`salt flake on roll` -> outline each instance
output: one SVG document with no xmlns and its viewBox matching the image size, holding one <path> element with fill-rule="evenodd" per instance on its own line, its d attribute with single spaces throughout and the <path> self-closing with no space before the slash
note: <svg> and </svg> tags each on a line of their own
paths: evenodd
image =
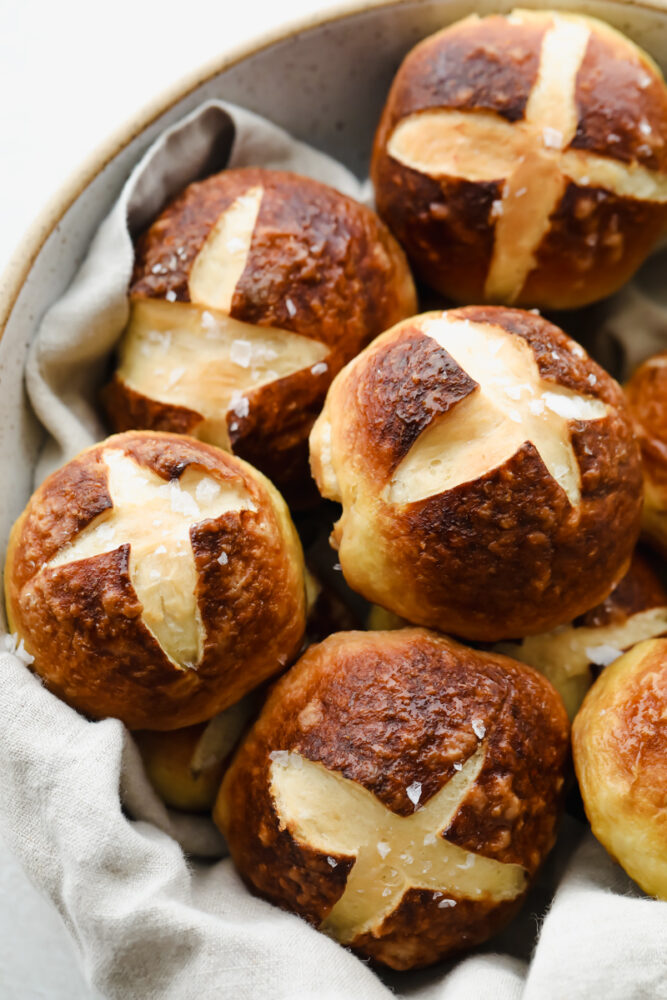
<svg viewBox="0 0 667 1000">
<path fill-rule="evenodd" d="M 347 582 L 364 597 L 409 621 L 475 640 L 490 641 L 536 633 L 564 624 L 603 600 L 625 572 L 638 534 L 641 503 L 641 476 L 638 450 L 620 387 L 559 329 L 533 313 L 499 307 L 470 307 L 415 316 L 382 335 L 336 377 L 311 436 L 311 467 L 321 493 L 344 507 L 331 535 Z"/>
<path fill-rule="evenodd" d="M 628 280 L 655 244 L 667 221 L 667 89 L 659 69 L 632 41 L 599 20 L 562 12 L 517 10 L 507 16 L 469 17 L 422 41 L 407 55 L 392 85 L 376 136 L 371 169 L 379 212 L 399 239 L 419 276 L 435 289 L 459 302 L 482 301 L 572 309 L 611 294 Z"/>
<path fill-rule="evenodd" d="M 211 446 L 180 435 L 151 432 L 130 432 L 112 437 L 83 452 L 41 484 L 11 532 L 5 571 L 5 586 L 9 623 L 34 659 L 32 668 L 55 694 L 92 718 L 119 717 L 129 728 L 176 729 L 206 720 L 233 704 L 268 677 L 282 670 L 298 653 L 305 627 L 305 589 L 302 551 L 284 501 L 268 480 L 246 463 Z"/>
</svg>

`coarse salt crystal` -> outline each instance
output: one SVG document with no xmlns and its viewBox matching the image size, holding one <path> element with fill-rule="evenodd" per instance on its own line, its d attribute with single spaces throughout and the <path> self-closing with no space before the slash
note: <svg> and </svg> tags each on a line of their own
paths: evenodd
<svg viewBox="0 0 667 1000">
<path fill-rule="evenodd" d="M 390 895 L 392 890 L 388 887 L 386 887 L 382 892 L 382 897 L 386 897 Z"/>
<path fill-rule="evenodd" d="M 290 754 L 288 750 L 275 750 L 270 752 L 269 756 L 272 761 L 282 766 L 286 766 L 288 762 Z"/>
<path fill-rule="evenodd" d="M 219 556 L 216 561 L 221 565 L 226 565 L 228 562 L 228 555 L 227 553 L 223 551 Z"/>
<path fill-rule="evenodd" d="M 608 142 L 615 143 L 619 142 L 621 141 L 621 137 L 617 134 L 612 132 L 608 134 L 607 138 Z"/>
<path fill-rule="evenodd" d="M 206 310 L 201 313 L 201 323 L 202 327 L 206 330 L 211 330 L 217 327 L 217 322 L 213 314 Z"/>
<path fill-rule="evenodd" d="M 542 414 L 545 409 L 545 405 L 543 400 L 539 399 L 531 399 L 528 404 L 530 410 L 532 414 L 537 416 Z"/>
<path fill-rule="evenodd" d="M 177 367 L 172 370 L 167 380 L 167 387 L 173 387 L 182 377 L 185 373 L 186 369 L 182 365 L 181 367 Z"/>
<path fill-rule="evenodd" d="M 514 196 L 517 198 L 523 197 L 527 192 L 527 187 L 524 187 L 520 188 L 516 191 Z"/>
<path fill-rule="evenodd" d="M 453 765 L 454 770 L 457 771 L 461 771 L 464 765 L 460 762 L 455 762 Z"/>
<path fill-rule="evenodd" d="M 230 408 L 235 415 L 241 419 L 247 417 L 249 413 L 249 403 L 247 398 L 237 393 L 232 396 Z"/>
<path fill-rule="evenodd" d="M 242 368 L 248 368 L 250 364 L 252 356 L 252 345 L 250 341 L 242 340 L 233 340 L 230 351 L 230 358 L 233 363 Z"/>
<path fill-rule="evenodd" d="M 596 384 L 597 382 L 597 378 L 595 374 L 591 373 L 587 376 L 587 379 L 588 383 L 592 386 Z"/>
<path fill-rule="evenodd" d="M 334 571 L 342 571 L 342 567 L 340 563 L 336 562 L 332 567 Z"/>
<path fill-rule="evenodd" d="M 549 126 L 545 126 L 542 130 L 543 143 L 546 148 L 561 149 L 563 145 L 563 133 L 559 130 Z"/>
<path fill-rule="evenodd" d="M 420 800 L 422 788 L 421 782 L 414 782 L 406 788 L 406 793 L 410 801 L 416 806 Z"/>
<path fill-rule="evenodd" d="M 434 833 L 429 833 L 424 836 L 423 843 L 425 846 L 432 845 L 436 843 L 436 837 Z"/>
<path fill-rule="evenodd" d="M 646 89 L 650 85 L 651 81 L 651 76 L 647 73 L 643 72 L 639 74 L 638 85 L 641 89 Z"/>
<path fill-rule="evenodd" d="M 492 219 L 500 217 L 503 213 L 503 204 L 501 199 L 497 199 L 492 202 L 490 212 L 490 218 Z"/>
<path fill-rule="evenodd" d="M 310 370 L 312 375 L 317 375 L 324 374 L 328 369 L 328 365 L 324 362 L 318 362 L 312 366 Z"/>
<path fill-rule="evenodd" d="M 200 517 L 200 510 L 192 496 L 181 488 L 177 480 L 172 480 L 164 487 L 158 487 L 159 491 L 167 490 L 172 511 L 195 518 Z"/>
<path fill-rule="evenodd" d="M 590 178 L 587 176 L 580 178 L 579 183 L 580 186 L 588 186 L 590 183 Z"/>
<path fill-rule="evenodd" d="M 574 344 L 571 349 L 572 353 L 576 355 L 577 357 L 582 358 L 585 356 L 585 352 L 583 348 L 578 344 Z"/>
<path fill-rule="evenodd" d="M 652 132 L 652 128 L 649 122 L 645 119 L 641 119 L 639 123 L 639 131 L 645 136 L 649 136 Z"/>
<path fill-rule="evenodd" d="M 468 852 L 465 862 L 456 866 L 461 870 L 466 870 L 471 868 L 475 862 L 476 859 L 474 854 Z"/>
<path fill-rule="evenodd" d="M 170 289 L 166 293 L 165 297 L 167 301 L 171 302 L 175 302 L 177 298 L 176 292 Z"/>
<path fill-rule="evenodd" d="M 486 733 L 486 729 L 482 721 L 478 719 L 472 719 L 472 728 L 475 734 L 480 740 L 483 739 Z"/>
<path fill-rule="evenodd" d="M 377 843 L 377 848 L 378 852 L 383 859 L 387 857 L 388 853 L 390 853 L 391 848 L 389 844 L 381 841 Z"/>
<path fill-rule="evenodd" d="M 155 550 L 154 554 L 157 555 L 166 554 L 167 550 L 165 546 L 161 543 Z"/>
<path fill-rule="evenodd" d="M 327 863 L 331 866 L 329 867 L 336 868 L 338 864 L 338 863 L 333 857 L 329 856 L 327 856 Z"/>
<path fill-rule="evenodd" d="M 195 492 L 195 496 L 200 503 L 206 503 L 212 501 L 217 498 L 220 493 L 220 485 L 211 478 L 207 478 L 201 480 L 197 485 Z"/>
<path fill-rule="evenodd" d="M 449 908 L 454 907 L 457 905 L 455 900 L 447 898 L 444 898 L 438 902 L 438 908 Z"/>
<path fill-rule="evenodd" d="M 285 298 L 285 304 L 286 308 L 289 315 L 292 319 L 296 314 L 297 310 L 295 305 L 291 298 Z"/>
<path fill-rule="evenodd" d="M 586 647 L 585 652 L 590 661 L 598 666 L 604 667 L 608 666 L 621 656 L 623 655 L 623 651 L 608 644 L 603 644 L 593 647 Z"/>
</svg>

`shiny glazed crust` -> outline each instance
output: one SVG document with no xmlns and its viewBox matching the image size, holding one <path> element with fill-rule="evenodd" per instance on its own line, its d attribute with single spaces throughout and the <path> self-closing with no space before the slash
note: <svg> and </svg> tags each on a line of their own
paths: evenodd
<svg viewBox="0 0 667 1000">
<path fill-rule="evenodd" d="M 535 314 L 498 307 L 471 307 L 409 319 L 379 338 L 336 377 L 311 437 L 311 465 L 322 494 L 343 503 L 343 513 L 332 534 L 344 575 L 353 589 L 411 622 L 472 639 L 490 641 L 547 631 L 573 619 L 604 599 L 626 570 L 638 534 L 641 503 L 641 475 L 638 451 L 620 387 L 563 332 Z M 476 384 L 435 340 L 422 332 L 422 325 L 439 316 L 502 328 L 531 345 L 541 379 L 605 402 L 608 415 L 593 422 L 568 421 L 569 433 L 581 479 L 581 502 L 574 508 L 544 465 L 533 444 L 525 443 L 510 459 L 475 479 L 411 503 L 390 503 L 385 493 L 394 471 L 427 426 L 442 420 L 476 390 Z"/>
<path fill-rule="evenodd" d="M 228 840 L 232 858 L 252 890 L 320 926 L 342 894 L 355 859 L 339 855 L 329 859 L 295 839 L 278 818 L 269 785 L 272 751 L 292 751 L 361 785 L 393 813 L 409 817 L 416 809 L 406 791 L 418 781 L 422 806 L 456 775 L 486 739 L 482 769 L 443 834 L 447 841 L 477 855 L 522 866 L 531 878 L 553 844 L 568 744 L 568 722 L 561 701 L 549 683 L 536 672 L 505 657 L 476 652 L 424 630 L 411 628 L 392 632 L 340 633 L 309 649 L 290 672 L 279 681 L 225 776 L 214 817 Z M 498 903 L 483 893 L 476 899 L 452 896 L 456 905 L 437 906 L 441 893 L 411 888 L 380 925 L 349 943 L 356 951 L 399 970 L 426 965 L 486 939 L 514 915 L 524 897 Z"/>
<path fill-rule="evenodd" d="M 667 639 L 655 639 L 640 644 L 605 670 L 590 691 L 573 725 L 573 751 L 577 775 L 585 807 L 594 834 L 646 893 L 667 900 L 667 808 L 665 798 L 667 778 Z"/>
<path fill-rule="evenodd" d="M 638 368 L 626 386 L 626 393 L 631 414 L 635 423 L 635 430 L 641 446 L 645 493 L 642 520 L 642 530 L 647 540 L 661 552 L 663 556 L 667 556 L 667 351 L 651 357 Z"/>
<path fill-rule="evenodd" d="M 307 437 L 333 376 L 376 335 L 416 310 L 415 289 L 402 250 L 373 211 L 313 179 L 282 171 L 247 168 L 229 170 L 188 186 L 138 240 L 130 296 L 135 299 L 173 299 L 178 302 L 190 302 L 188 280 L 194 262 L 220 216 L 245 192 L 261 185 L 263 194 L 245 267 L 234 289 L 230 317 L 245 323 L 289 331 L 327 345 L 326 372 L 313 373 L 307 368 L 248 392 L 249 412 L 242 419 L 227 413 L 227 425 L 233 451 L 263 471 L 294 499 L 307 481 Z M 194 408 L 172 406 L 137 393 L 116 376 L 107 390 L 105 400 L 108 416 L 116 431 L 136 427 L 194 433 L 202 417 Z"/>
<path fill-rule="evenodd" d="M 118 717 L 131 728 L 176 729 L 209 719 L 290 662 L 298 653 L 305 627 L 305 594 L 301 548 L 283 499 L 264 477 L 242 461 L 210 446 L 182 436 L 149 432 L 119 434 L 87 449 L 40 485 L 11 532 L 5 571 L 5 591 L 10 628 L 21 636 L 35 659 L 34 669 L 54 693 L 91 718 Z M 190 537 L 197 575 L 196 600 L 205 634 L 202 659 L 194 669 L 183 669 L 172 662 L 142 619 L 142 607 L 129 576 L 130 546 L 44 570 L 43 566 L 100 514 L 112 506 L 102 454 L 107 447 L 116 448 L 166 481 L 176 480 L 190 468 L 204 471 L 219 483 L 241 485 L 257 508 L 232 511 L 192 527 Z M 225 566 L 217 558 L 222 545 L 229 556 Z"/>
<path fill-rule="evenodd" d="M 449 174 L 428 174 L 392 156 L 387 147 L 397 126 L 409 117 L 440 109 L 464 112 L 473 120 L 476 113 L 489 113 L 514 126 L 525 121 L 528 102 L 538 82 L 543 41 L 552 24 L 553 12 L 546 11 L 521 17 L 495 15 L 480 19 L 475 14 L 425 39 L 407 55 L 394 80 L 376 133 L 371 168 L 378 210 L 402 244 L 417 274 L 427 283 L 456 302 L 497 301 L 550 308 L 575 308 L 608 295 L 627 281 L 651 249 L 667 222 L 667 204 L 641 195 L 633 196 L 584 177 L 568 180 L 549 216 L 548 227 L 535 249 L 534 265 L 515 298 L 498 298 L 484 292 L 491 265 L 497 221 L 494 209 L 503 195 L 503 179 L 471 180 Z M 658 68 L 628 39 L 592 18 L 577 18 L 591 32 L 578 67 L 572 95 L 576 117 L 574 134 L 564 151 L 606 157 L 627 167 L 644 167 L 663 178 L 667 175 L 667 90 Z"/>
</svg>

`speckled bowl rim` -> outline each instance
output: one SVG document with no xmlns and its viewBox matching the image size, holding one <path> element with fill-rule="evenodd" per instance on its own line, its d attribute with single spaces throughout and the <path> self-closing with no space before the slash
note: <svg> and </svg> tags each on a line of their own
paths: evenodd
<svg viewBox="0 0 667 1000">
<path fill-rule="evenodd" d="M 408 5 L 413 0 L 349 0 L 330 7 L 326 11 L 301 17 L 233 49 L 223 56 L 218 56 L 181 78 L 146 104 L 131 118 L 119 127 L 86 158 L 47 202 L 18 245 L 0 277 L 0 340 L 32 266 L 50 235 L 68 210 L 91 182 L 119 153 L 154 122 L 185 97 L 217 76 L 253 56 L 291 37 L 362 13 L 367 10 Z M 624 0 L 628 7 L 667 12 L 667 0 Z"/>
</svg>

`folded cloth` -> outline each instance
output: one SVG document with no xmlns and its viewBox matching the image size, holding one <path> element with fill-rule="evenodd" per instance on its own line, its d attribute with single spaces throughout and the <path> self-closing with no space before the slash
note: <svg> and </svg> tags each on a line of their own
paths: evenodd
<svg viewBox="0 0 667 1000">
<path fill-rule="evenodd" d="M 417 1000 L 466 1000 L 491 996 L 496 1000 L 667 998 L 667 906 L 644 898 L 580 823 L 570 817 L 520 917 L 499 938 L 462 960 L 412 974 L 379 973 L 299 919 L 253 897 L 241 883 L 210 820 L 169 813 L 153 793 L 130 735 L 118 720 L 90 722 L 50 694 L 27 668 L 30 659 L 11 637 L 0 633 L 0 750 L 4 774 L 0 787 L 0 834 L 22 862 L 30 878 L 56 904 L 80 951 L 83 968 L 92 986 L 108 1000 L 183 1000 L 230 996 L 238 1000 L 348 1000 L 389 1000 L 396 995 Z M 306 173 L 360 199 L 366 188 L 343 167 L 251 113 L 212 101 L 161 136 L 134 170 L 116 206 L 100 228 L 70 288 L 44 317 L 29 357 L 26 381 L 33 408 L 50 436 L 34 473 L 36 481 L 105 434 L 94 401 L 112 350 L 127 320 L 126 290 L 132 267 L 132 235 L 146 225 L 168 198 L 188 182 L 224 166 L 263 165 Z M 611 318 L 605 335 L 629 339 L 634 355 L 641 316 L 652 309 L 642 288 L 638 307 L 626 309 L 620 331 Z"/>
</svg>

